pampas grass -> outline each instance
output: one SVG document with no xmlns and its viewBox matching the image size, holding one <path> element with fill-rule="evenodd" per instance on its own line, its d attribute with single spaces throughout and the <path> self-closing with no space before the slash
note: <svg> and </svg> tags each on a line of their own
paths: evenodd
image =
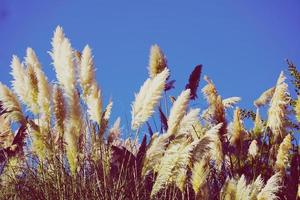
<svg viewBox="0 0 300 200">
<path fill-rule="evenodd" d="M 6 118 L 11 121 L 21 122 L 25 121 L 25 118 L 22 111 L 21 106 L 17 99 L 17 98 L 9 88 L 1 83 L 0 84 L 0 100 L 5 111 L 2 115 L 3 115 L 4 118 Z"/>
<path fill-rule="evenodd" d="M 188 90 L 182 91 L 182 92 L 178 97 L 171 108 L 168 120 L 168 127 L 167 134 L 169 135 L 176 134 L 176 132 L 178 128 L 180 123 L 184 116 L 185 115 L 189 100 L 190 96 L 190 89 L 186 89 Z"/>
<path fill-rule="evenodd" d="M 283 170 L 288 167 L 289 157 L 289 151 L 290 151 L 292 147 L 291 140 L 292 142 L 292 138 L 290 134 L 283 139 L 283 140 L 279 147 L 279 148 L 276 159 L 275 168 L 278 170 Z"/>
<path fill-rule="evenodd" d="M 250 144 L 248 152 L 248 154 L 254 158 L 257 156 L 258 152 L 258 148 L 257 141 L 255 140 L 253 140 Z"/>
<path fill-rule="evenodd" d="M 223 99 L 219 94 L 212 80 L 204 76 L 206 83 L 202 90 L 207 106 L 200 109 L 197 102 L 189 103 L 198 98 L 197 92 L 203 65 L 197 65 L 192 72 L 184 91 L 178 94 L 173 90 L 175 80 L 169 81 L 170 73 L 165 55 L 158 45 L 151 46 L 149 65 L 149 78 L 144 82 L 131 105 L 132 121 L 125 126 L 118 117 L 112 125 L 113 116 L 112 111 L 113 102 L 109 100 L 108 104 L 103 107 L 105 100 L 102 90 L 96 80 L 95 67 L 91 48 L 86 44 L 82 52 L 73 49 L 69 40 L 65 35 L 62 28 L 58 25 L 52 39 L 52 49 L 50 53 L 57 80 L 49 82 L 35 51 L 31 48 L 27 49 L 24 61 L 13 55 L 11 66 L 12 70 L 12 90 L 0 82 L 0 199 L 135 199 L 198 199 L 243 200 L 296 199 L 299 182 L 299 142 L 296 134 L 299 130 L 299 98 L 288 93 L 288 83 L 284 74 L 280 74 L 276 86 L 263 93 L 255 102 L 255 107 L 246 110 L 235 106 L 242 98 L 232 97 Z M 291 76 L 297 80 L 292 83 L 300 82 L 300 74 L 295 67 L 288 63 Z M 227 121 L 233 121 L 228 126 Z M 142 127 L 145 122 L 147 127 Z M 294 85 L 298 91 L 298 85 Z"/>
<path fill-rule="evenodd" d="M 286 107 L 289 102 L 289 99 L 288 86 L 285 82 L 286 77 L 285 77 L 283 72 L 281 72 L 279 78 L 278 78 L 274 93 L 270 103 L 270 107 L 268 111 L 268 115 L 267 126 L 271 129 L 273 133 L 275 138 L 281 137 L 282 139 L 285 135 L 285 126 L 284 122 L 286 117 L 287 111 Z"/>
<path fill-rule="evenodd" d="M 154 113 L 154 108 L 162 96 L 162 93 L 165 87 L 166 79 L 167 79 L 169 75 L 169 71 L 166 67 L 164 70 L 152 79 L 148 79 L 141 88 L 138 94 L 136 94 L 135 100 L 132 105 L 132 121 L 131 123 L 132 129 L 136 129 L 140 127 L 140 125 L 147 121 L 150 116 Z"/>
<path fill-rule="evenodd" d="M 281 175 L 280 173 L 276 173 L 269 179 L 264 187 L 258 194 L 257 196 L 257 200 L 273 200 L 277 199 L 276 193 L 279 192 L 280 188 L 281 188 L 280 183 L 281 179 Z"/>
<path fill-rule="evenodd" d="M 149 77 L 153 79 L 153 78 L 164 70 L 167 66 L 167 61 L 165 56 L 160 47 L 156 44 L 154 45 L 152 45 L 150 50 L 149 67 L 148 66 L 149 73 Z"/>
</svg>

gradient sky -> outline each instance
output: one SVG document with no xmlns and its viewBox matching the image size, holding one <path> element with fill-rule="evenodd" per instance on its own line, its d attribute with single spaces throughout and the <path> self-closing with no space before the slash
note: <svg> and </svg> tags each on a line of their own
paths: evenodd
<svg viewBox="0 0 300 200">
<path fill-rule="evenodd" d="M 97 77 L 104 93 L 105 103 L 111 96 L 114 101 L 113 118 L 120 116 L 124 119 L 125 113 L 130 120 L 130 104 L 134 98 L 134 94 L 147 77 L 147 69 L 150 45 L 158 43 L 167 56 L 172 76 L 176 81 L 176 90 L 171 91 L 171 95 L 177 96 L 184 87 L 192 70 L 196 64 L 204 64 L 203 73 L 209 76 L 215 83 L 222 97 L 239 96 L 243 99 L 239 106 L 245 108 L 254 108 L 252 102 L 266 89 L 274 85 L 281 70 L 286 70 L 285 59 L 289 59 L 300 66 L 300 1 L 296 0 L 218 1 L 181 1 L 177 0 L 119 1 L 97 1 L 53 0 L 49 1 L 31 0 L 22 1 L 18 0 L 0 0 L 0 81 L 8 85 L 11 79 L 10 72 L 10 61 L 13 54 L 24 57 L 26 48 L 30 46 L 35 50 L 50 80 L 55 78 L 48 53 L 51 48 L 50 42 L 56 25 L 61 25 L 71 41 L 74 48 L 82 50 L 86 43 L 92 47 L 97 69 Z M 204 100 L 200 98 L 193 103 L 204 107 Z M 201 89 L 204 85 L 203 79 L 200 84 Z"/>
</svg>

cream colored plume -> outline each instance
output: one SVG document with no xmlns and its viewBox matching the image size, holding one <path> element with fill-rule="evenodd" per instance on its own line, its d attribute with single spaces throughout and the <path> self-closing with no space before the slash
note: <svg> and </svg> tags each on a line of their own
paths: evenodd
<svg viewBox="0 0 300 200">
<path fill-rule="evenodd" d="M 2 116 L 0 116 L 0 125 L 1 123 L 0 130 L 0 149 L 8 148 L 13 143 L 14 135 L 11 130 L 9 122 Z"/>
<path fill-rule="evenodd" d="M 108 138 L 109 143 L 112 143 L 118 140 L 120 136 L 121 131 L 120 126 L 121 119 L 119 116 L 116 121 L 114 123 L 112 127 L 111 129 L 110 127 Z"/>
<path fill-rule="evenodd" d="M 165 134 L 158 135 L 158 133 L 154 133 L 152 137 L 147 149 L 144 161 L 143 160 L 143 165 L 142 174 L 143 176 L 147 175 L 152 169 L 155 172 L 157 172 L 159 168 L 161 160 L 164 154 L 166 147 L 168 143 L 168 136 Z"/>
<path fill-rule="evenodd" d="M 194 131 L 195 133 L 195 126 L 196 124 L 199 120 L 199 115 L 200 109 L 191 109 L 182 119 L 180 122 L 177 133 L 177 135 L 187 135 L 185 136 L 192 135 Z"/>
<path fill-rule="evenodd" d="M 32 48 L 27 48 L 25 60 L 25 62 L 27 66 L 30 65 L 35 69 L 40 69 L 41 67 L 41 65 L 36 55 L 36 54 Z"/>
<path fill-rule="evenodd" d="M 27 106 L 29 110 L 35 114 L 39 113 L 38 112 L 38 108 L 37 99 L 38 91 L 37 80 L 35 72 L 33 66 L 30 65 L 25 69 L 24 65 L 22 64 L 17 56 L 13 56 L 12 60 L 11 65 L 12 70 L 11 73 L 13 77 L 12 86 L 14 91 L 18 96 L 21 101 Z"/>
<path fill-rule="evenodd" d="M 223 100 L 222 99 L 222 103 L 225 109 L 231 108 L 241 100 L 241 98 L 239 97 L 229 97 L 231 98 L 227 98 Z"/>
<path fill-rule="evenodd" d="M 204 79 L 207 83 L 207 85 L 203 87 L 202 91 L 209 105 L 209 106 L 204 112 L 202 115 L 203 118 L 213 124 L 223 123 L 224 127 L 226 124 L 225 113 L 223 104 L 221 96 L 219 95 L 218 94 L 214 84 L 213 83 L 206 75 L 204 78 Z"/>
<path fill-rule="evenodd" d="M 250 200 L 254 200 L 258 199 L 256 198 L 258 193 L 259 193 L 264 186 L 264 182 L 262 178 L 261 179 L 261 175 L 259 175 L 256 179 L 250 186 L 251 191 L 250 196 Z"/>
<path fill-rule="evenodd" d="M 22 111 L 21 106 L 17 99 L 17 98 L 13 93 L 8 87 L 4 85 L 0 82 L 0 100 L 2 104 L 3 108 L 8 112 L 3 113 L 2 116 L 10 121 L 15 122 L 19 122 L 23 123 L 25 120 L 25 118 Z"/>
<path fill-rule="evenodd" d="M 150 79 L 151 78 L 153 78 L 164 70 L 167 66 L 167 62 L 166 58 L 164 54 L 158 45 L 157 46 L 156 44 L 151 46 L 149 62 L 149 68 L 148 66 L 149 72 Z"/>
<path fill-rule="evenodd" d="M 47 138 L 47 137 L 44 131 L 43 131 L 36 125 L 39 124 L 39 119 L 34 119 L 30 126 L 28 128 L 30 135 L 31 137 L 32 135 L 32 150 L 38 157 L 41 162 L 45 159 L 47 155 L 48 149 L 46 144 L 49 142 L 50 144 L 50 138 Z"/>
<path fill-rule="evenodd" d="M 204 159 L 203 159 L 200 161 L 195 162 L 193 167 L 192 172 L 191 181 L 193 189 L 196 194 L 199 193 L 200 190 L 206 182 L 206 178 L 207 178 L 209 172 L 209 168 L 206 160 Z"/>
<path fill-rule="evenodd" d="M 134 130 L 136 129 L 145 122 L 147 121 L 150 116 L 154 113 L 154 109 L 159 100 L 162 96 L 162 93 L 164 90 L 166 80 L 169 75 L 169 71 L 166 67 L 165 69 L 151 80 L 149 79 L 144 83 L 139 92 L 135 97 L 135 100 L 132 105 L 132 112 L 131 110 L 132 118 L 131 126 Z"/>
<path fill-rule="evenodd" d="M 64 131 L 64 124 L 66 117 L 66 106 L 65 101 L 62 90 L 60 88 L 58 85 L 54 85 L 53 90 L 53 108 L 55 119 L 55 126 L 59 133 L 62 134 Z"/>
<path fill-rule="evenodd" d="M 272 98 L 270 103 L 270 107 L 268 111 L 268 116 L 267 125 L 272 131 L 275 137 L 275 139 L 279 137 L 284 137 L 286 133 L 285 132 L 285 124 L 284 124 L 286 120 L 287 108 L 286 108 L 289 102 L 289 100 L 288 85 L 284 82 L 286 78 L 283 72 L 281 72 L 276 85 L 275 91 Z"/>
<path fill-rule="evenodd" d="M 28 82 L 25 80 L 27 76 L 26 72 L 24 68 L 24 65 L 22 64 L 17 56 L 13 55 L 11 63 L 11 69 L 12 67 L 11 75 L 13 76 L 12 87 L 15 93 L 18 95 L 22 102 L 26 103 L 26 104 L 28 103 L 27 92 L 27 85 L 24 83 Z"/>
<path fill-rule="evenodd" d="M 221 193 L 221 198 L 219 199 L 226 200 L 235 200 L 236 198 L 236 191 L 237 193 L 236 188 L 237 184 L 236 179 L 235 181 L 232 177 L 232 179 L 228 179 L 228 177 L 222 188 Z"/>
<path fill-rule="evenodd" d="M 76 171 L 78 168 L 78 159 L 79 153 L 82 149 L 82 145 L 80 143 L 80 136 L 81 132 L 83 129 L 83 124 L 81 112 L 80 99 L 79 95 L 76 90 L 73 90 L 72 96 L 68 99 L 68 106 L 67 119 L 65 131 L 64 135 L 66 144 L 66 150 L 68 161 L 69 162 L 72 175 L 75 175 Z"/>
<path fill-rule="evenodd" d="M 37 98 L 37 102 L 39 110 L 40 118 L 41 119 L 39 124 L 40 124 L 43 129 L 44 132 L 48 132 L 49 126 L 50 128 L 51 110 L 51 99 L 50 86 L 48 82 L 47 78 L 41 68 L 41 65 L 33 49 L 29 48 L 27 50 L 27 54 L 25 59 L 27 67 L 28 68 L 32 68 L 35 74 L 37 81 L 37 92 L 38 90 Z"/>
<path fill-rule="evenodd" d="M 272 98 L 275 91 L 275 87 L 273 87 L 269 89 L 262 93 L 260 97 L 254 101 L 254 105 L 257 107 L 259 107 L 267 104 Z"/>
<path fill-rule="evenodd" d="M 276 194 L 280 189 L 281 188 L 280 184 L 281 180 L 281 176 L 280 173 L 276 173 L 268 180 L 264 188 L 259 192 L 257 196 L 257 200 L 274 200 L 278 199 L 277 195 Z"/>
<path fill-rule="evenodd" d="M 199 140 L 193 142 L 189 144 L 181 143 L 171 143 L 165 153 L 164 157 L 162 158 L 156 179 L 151 192 L 151 197 L 155 196 L 159 191 L 167 185 L 173 182 L 175 182 L 176 186 L 182 191 L 183 191 L 186 179 L 187 167 L 189 163 L 191 156 L 191 152 L 194 148 L 199 142 Z"/>
<path fill-rule="evenodd" d="M 231 134 L 230 143 L 233 145 L 239 145 L 239 144 L 243 138 L 245 134 L 245 132 L 243 124 L 241 118 L 240 110 L 241 109 L 237 108 L 236 109 L 234 112 L 234 116 L 233 121 L 230 128 L 230 136 Z"/>
<path fill-rule="evenodd" d="M 182 144 L 184 148 L 180 151 L 182 153 L 178 153 L 177 151 L 178 159 L 176 163 L 175 163 L 173 172 L 172 173 L 172 180 L 175 181 L 176 186 L 182 191 L 180 192 L 184 192 L 185 187 L 187 180 L 188 166 L 192 165 L 191 164 L 191 160 L 193 152 L 193 151 L 198 144 L 202 142 L 201 140 L 195 140 L 192 142 L 188 143 L 188 141 L 186 145 L 184 143 Z"/>
<path fill-rule="evenodd" d="M 98 123 L 99 127 L 101 125 L 102 109 L 102 94 L 100 88 L 95 84 L 88 90 L 90 90 L 90 94 L 88 95 L 86 99 L 86 103 L 88 108 L 87 112 L 88 112 L 90 119 L 91 120 L 97 123 Z"/>
<path fill-rule="evenodd" d="M 182 150 L 181 144 L 177 144 L 172 144 L 166 151 L 165 156 L 162 158 L 159 171 L 158 172 L 155 182 L 152 188 L 151 195 L 152 198 L 155 195 L 168 184 L 170 184 L 172 181 L 171 176 L 172 178 L 172 173 L 174 166 L 178 159 L 178 151 L 179 153 L 181 149 Z"/>
<path fill-rule="evenodd" d="M 296 113 L 296 118 L 298 121 L 299 123 L 300 121 L 300 96 L 298 95 L 296 102 L 296 104 L 294 108 L 294 109 Z"/>
<path fill-rule="evenodd" d="M 208 130 L 205 135 L 209 137 L 211 141 L 209 145 L 210 149 L 209 151 L 210 153 L 210 159 L 214 160 L 216 169 L 221 170 L 222 164 L 224 157 L 223 152 L 222 145 L 219 134 L 218 134 L 223 124 L 221 123 L 219 123 Z"/>
<path fill-rule="evenodd" d="M 181 92 L 181 93 L 176 100 L 171 108 L 168 120 L 168 127 L 167 134 L 170 135 L 176 134 L 178 128 L 180 123 L 184 116 L 186 112 L 187 107 L 189 102 L 190 96 L 190 89 L 188 89 L 186 90 Z"/>
<path fill-rule="evenodd" d="M 239 200 L 250 200 L 250 191 L 251 193 L 250 187 L 246 184 L 246 180 L 244 175 L 243 174 L 237 182 L 236 189 L 236 198 L 234 199 Z"/>
<path fill-rule="evenodd" d="M 218 96 L 218 94 L 215 86 L 211 80 L 206 76 L 204 76 L 204 79 L 207 83 L 207 85 L 202 88 L 202 92 L 204 95 L 207 101 L 210 105 L 213 104 Z"/>
<path fill-rule="evenodd" d="M 260 116 L 259 110 L 257 107 L 256 114 L 254 125 L 253 131 L 256 137 L 260 136 L 262 134 L 264 127 L 263 122 Z"/>
<path fill-rule="evenodd" d="M 257 141 L 256 140 L 252 140 L 252 143 L 251 141 L 248 151 L 248 153 L 251 157 L 255 158 L 257 156 L 258 152 L 258 148 Z"/>
<path fill-rule="evenodd" d="M 66 152 L 67 158 L 70 168 L 72 175 L 75 175 L 77 171 L 78 167 L 78 163 L 79 147 L 78 149 L 79 143 L 79 132 L 74 125 L 72 125 L 69 121 L 66 125 L 66 131 L 64 135 L 66 144 Z"/>
<path fill-rule="evenodd" d="M 95 74 L 94 63 L 93 59 L 92 52 L 91 48 L 87 45 L 86 45 L 82 52 L 80 65 L 79 72 L 80 82 L 83 92 L 83 96 L 85 97 L 89 94 L 89 90 L 95 82 Z"/>
<path fill-rule="evenodd" d="M 56 76 L 59 82 L 69 98 L 71 98 L 75 89 L 76 85 L 75 70 L 74 60 L 74 56 L 73 52 L 69 39 L 64 36 L 63 29 L 59 26 L 55 29 L 54 35 L 52 41 L 52 52 L 50 52 L 50 54 L 52 58 L 54 67 L 56 74 Z"/>
<path fill-rule="evenodd" d="M 282 170 L 286 169 L 289 165 L 289 151 L 290 151 L 292 147 L 292 142 L 291 144 L 292 138 L 292 137 L 289 133 L 284 139 L 280 145 L 279 148 L 277 155 L 275 166 L 276 169 L 278 170 Z"/>
<path fill-rule="evenodd" d="M 105 112 L 103 117 L 107 122 L 109 120 L 111 113 L 111 112 L 113 105 L 113 101 L 112 103 L 111 99 L 106 107 Z"/>
</svg>

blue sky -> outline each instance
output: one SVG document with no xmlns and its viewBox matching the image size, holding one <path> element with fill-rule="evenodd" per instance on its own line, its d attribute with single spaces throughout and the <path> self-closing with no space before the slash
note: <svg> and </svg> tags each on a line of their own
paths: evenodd
<svg viewBox="0 0 300 200">
<path fill-rule="evenodd" d="M 57 25 L 63 26 L 66 34 L 70 39 L 74 48 L 82 50 L 85 44 L 89 44 L 93 50 L 97 71 L 97 78 L 103 90 L 106 103 L 111 96 L 114 102 L 113 117 L 121 116 L 124 120 L 125 112 L 129 117 L 130 104 L 134 98 L 134 92 L 138 91 L 140 86 L 147 77 L 147 69 L 150 45 L 158 43 L 167 56 L 173 79 L 176 79 L 176 89 L 169 94 L 177 96 L 184 87 L 188 79 L 189 74 L 196 64 L 204 64 L 203 73 L 213 79 L 222 97 L 239 96 L 243 99 L 239 106 L 253 109 L 252 103 L 264 90 L 274 85 L 281 70 L 286 70 L 285 58 L 288 58 L 300 66 L 300 1 L 296 0 L 250 1 L 179 1 L 174 0 L 122 1 L 85 1 L 65 0 L 37 1 L 0 0 L 0 81 L 8 85 L 11 78 L 9 74 L 11 57 L 14 53 L 20 57 L 24 57 L 26 48 L 30 46 L 35 50 L 50 80 L 55 78 L 52 68 L 50 57 L 47 52 L 51 49 L 50 41 L 54 30 Z M 200 97 L 195 103 L 203 107 L 205 103 Z M 201 89 L 204 85 L 203 79 L 200 84 Z"/>
</svg>

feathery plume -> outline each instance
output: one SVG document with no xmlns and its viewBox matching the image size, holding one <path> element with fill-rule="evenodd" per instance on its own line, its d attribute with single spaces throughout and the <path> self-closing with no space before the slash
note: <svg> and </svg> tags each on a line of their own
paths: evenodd
<svg viewBox="0 0 300 200">
<path fill-rule="evenodd" d="M 33 139 L 32 142 L 32 150 L 38 157 L 41 162 L 46 158 L 47 152 L 48 149 L 46 143 L 47 145 L 48 140 L 46 139 L 48 139 L 42 130 L 35 124 L 37 124 L 39 120 L 37 119 L 36 119 L 31 122 L 29 127 L 28 129 Z"/>
<path fill-rule="evenodd" d="M 164 156 L 161 161 L 159 171 L 151 192 L 152 197 L 158 193 L 163 187 L 172 182 L 175 182 L 177 187 L 182 191 L 185 183 L 186 178 L 187 166 L 192 155 L 191 153 L 193 149 L 199 142 L 199 140 L 193 142 L 189 144 L 185 143 L 171 143 L 166 151 Z M 180 154 L 177 152 L 181 152 Z"/>
<path fill-rule="evenodd" d="M 12 69 L 11 74 L 13 77 L 12 86 L 14 91 L 19 97 L 23 102 L 27 101 L 26 96 L 27 89 L 25 83 L 26 83 L 25 79 L 27 76 L 26 77 L 26 72 L 24 68 L 24 65 L 22 64 L 17 56 L 13 55 L 11 63 L 11 67 Z"/>
<path fill-rule="evenodd" d="M 93 57 L 92 55 L 92 51 L 88 44 L 86 45 L 83 50 L 81 57 L 80 67 L 79 72 L 80 82 L 83 92 L 83 96 L 86 97 L 89 93 L 89 89 L 95 82 L 95 73 Z"/>
<path fill-rule="evenodd" d="M 164 154 L 166 146 L 167 146 L 168 142 L 168 138 L 166 134 L 158 135 L 158 133 L 154 133 L 148 146 L 143 164 L 142 174 L 143 176 L 147 175 L 152 169 L 155 172 L 157 172 L 162 158 Z"/>
<path fill-rule="evenodd" d="M 7 120 L 2 116 L 0 116 L 0 125 L 1 123 L 0 130 L 0 149 L 9 147 L 13 142 L 14 136 L 10 128 L 10 126 Z"/>
<path fill-rule="evenodd" d="M 185 89 L 190 89 L 190 99 L 193 100 L 197 98 L 197 90 L 199 83 L 202 69 L 202 65 L 197 65 L 194 69 L 190 75 L 188 84 L 186 85 Z"/>
<path fill-rule="evenodd" d="M 90 89 L 90 93 L 87 97 L 86 100 L 86 102 L 88 109 L 87 111 L 90 117 L 90 121 L 91 120 L 95 122 L 98 123 L 99 126 L 101 126 L 102 110 L 102 93 L 99 87 L 95 83 Z"/>
<path fill-rule="evenodd" d="M 251 142 L 248 150 L 248 154 L 254 158 L 256 157 L 258 152 L 258 148 L 257 141 L 256 140 L 252 140 L 252 142 Z"/>
<path fill-rule="evenodd" d="M 199 121 L 198 117 L 199 115 L 200 109 L 191 109 L 182 119 L 180 122 L 177 133 L 177 135 L 192 135 L 192 132 L 194 132 L 194 125 Z"/>
<path fill-rule="evenodd" d="M 240 97 L 229 97 L 231 98 L 227 98 L 223 100 L 222 101 L 222 102 L 224 109 L 232 108 L 235 104 L 239 102 L 241 99 Z"/>
<path fill-rule="evenodd" d="M 223 152 L 222 145 L 219 134 L 218 134 L 222 126 L 222 123 L 219 123 L 210 129 L 206 132 L 205 136 L 207 136 L 210 138 L 211 142 L 209 145 L 210 151 L 210 158 L 215 161 L 215 163 L 216 169 L 221 170 L 222 164 L 224 157 Z"/>
<path fill-rule="evenodd" d="M 254 101 L 254 105 L 257 107 L 259 107 L 265 105 L 270 102 L 270 101 L 272 98 L 275 91 L 275 87 L 273 87 L 269 89 L 262 93 L 260 97 Z"/>
<path fill-rule="evenodd" d="M 182 91 L 182 92 L 174 103 L 171 109 L 168 120 L 168 127 L 167 134 L 170 135 L 175 134 L 177 131 L 179 125 L 186 112 L 187 107 L 189 102 L 190 94 L 190 89 L 186 89 L 188 90 Z"/>
<path fill-rule="evenodd" d="M 256 179 L 250 186 L 251 190 L 250 195 L 250 200 L 255 200 L 258 198 L 256 198 L 258 193 L 260 192 L 264 185 L 263 178 L 262 180 L 261 175 L 259 175 Z"/>
<path fill-rule="evenodd" d="M 76 171 L 78 168 L 78 161 L 79 151 L 82 150 L 82 146 L 80 142 L 80 135 L 82 128 L 83 125 L 81 113 L 80 100 L 79 95 L 76 90 L 73 90 L 73 94 L 72 94 L 71 98 L 68 99 L 68 106 L 67 120 L 65 132 L 64 137 L 65 137 L 66 145 L 66 151 L 69 164 L 72 175 L 75 175 Z"/>
<path fill-rule="evenodd" d="M 55 121 L 55 126 L 60 134 L 62 134 L 64 131 L 64 122 L 66 118 L 66 106 L 62 90 L 61 89 L 58 85 L 54 85 L 53 90 L 53 101 Z"/>
<path fill-rule="evenodd" d="M 141 88 L 138 94 L 136 94 L 135 99 L 135 100 L 132 105 L 132 112 L 131 110 L 132 117 L 132 121 L 131 123 L 132 129 L 136 129 L 142 124 L 147 121 L 147 120 L 154 112 L 154 108 L 158 102 L 161 97 L 164 90 L 166 80 L 169 75 L 169 71 L 166 67 L 162 72 L 155 76 L 152 80 L 148 79 Z"/>
<path fill-rule="evenodd" d="M 257 200 L 276 200 L 278 198 L 276 194 L 280 189 L 281 188 L 280 183 L 281 179 L 281 175 L 280 173 L 276 173 L 268 180 L 264 188 L 259 192 L 257 196 Z"/>
<path fill-rule="evenodd" d="M 177 151 L 178 159 L 174 166 L 174 170 L 172 172 L 172 178 L 175 182 L 176 185 L 180 190 L 182 193 L 184 190 L 184 188 L 186 184 L 187 174 L 188 170 L 188 166 L 191 165 L 191 160 L 193 155 L 193 151 L 196 146 L 202 141 L 200 140 L 196 140 L 186 145 L 185 146 L 183 142 L 184 147 L 179 155 Z"/>
<path fill-rule="evenodd" d="M 29 107 L 31 111 L 35 114 L 38 114 L 39 110 L 38 103 L 38 82 L 35 70 L 34 70 L 33 66 L 29 65 L 30 66 L 27 66 L 26 72 L 27 78 L 24 80 L 27 80 L 28 90 L 27 92 L 28 94 Z"/>
<path fill-rule="evenodd" d="M 207 85 L 202 88 L 202 92 L 207 100 L 209 104 L 213 104 L 213 103 L 217 97 L 218 95 L 217 91 L 214 84 L 213 83 L 207 76 L 204 76 L 204 79 L 207 83 Z"/>
<path fill-rule="evenodd" d="M 167 62 L 166 58 L 164 54 L 160 48 L 157 44 L 153 45 L 152 45 L 150 50 L 149 67 L 148 66 L 149 71 L 149 75 L 152 80 L 156 75 L 157 75 L 163 71 L 167 66 Z"/>
<path fill-rule="evenodd" d="M 236 199 L 236 195 L 237 189 L 236 190 L 237 184 L 236 179 L 235 181 L 232 177 L 232 179 L 227 179 L 225 183 L 222 188 L 221 193 L 221 199 L 224 200 L 231 200 Z"/>
<path fill-rule="evenodd" d="M 236 189 L 236 200 L 250 200 L 250 187 L 247 186 L 246 181 L 244 176 L 243 174 L 237 182 Z"/>
<path fill-rule="evenodd" d="M 193 189 L 196 194 L 199 193 L 200 189 L 202 188 L 206 181 L 206 179 L 208 175 L 209 171 L 209 166 L 208 168 L 207 163 L 204 158 L 199 161 L 195 162 L 193 167 L 192 172 L 191 181 Z"/>
<path fill-rule="evenodd" d="M 59 26 L 55 29 L 54 35 L 52 41 L 52 52 L 50 52 L 50 54 L 53 60 L 53 63 L 56 74 L 56 76 L 60 84 L 66 93 L 67 97 L 70 98 L 73 96 L 73 91 L 75 90 L 76 80 L 75 75 L 74 56 L 72 48 L 69 39 L 64 37 L 63 29 Z"/>
<path fill-rule="evenodd" d="M 106 107 L 103 118 L 107 121 L 108 121 L 110 117 L 113 104 L 113 100 L 112 102 L 111 99 Z"/>
<path fill-rule="evenodd" d="M 222 137 L 220 138 L 222 142 L 223 140 L 223 136 L 226 132 L 226 128 L 227 124 L 225 117 L 225 112 L 221 96 L 219 95 L 218 94 L 214 84 L 213 83 L 206 75 L 203 79 L 207 82 L 207 86 L 203 87 L 202 91 L 209 105 L 209 106 L 203 115 L 203 118 L 207 120 L 211 123 L 213 124 L 217 124 L 222 123 L 223 125 L 220 130 L 219 133 Z"/>
<path fill-rule="evenodd" d="M 13 93 L 8 87 L 4 85 L 0 82 L 0 101 L 2 104 L 3 108 L 5 111 L 2 115 L 3 117 L 8 119 L 10 121 L 15 121 L 23 123 L 25 120 L 25 118 L 22 112 L 21 106 L 17 99 L 17 98 Z"/>
<path fill-rule="evenodd" d="M 193 140 L 198 139 L 199 139 L 203 136 L 204 136 L 206 130 L 207 129 L 203 127 L 200 121 L 197 121 L 194 125 L 193 123 L 193 127 L 192 136 Z"/>
<path fill-rule="evenodd" d="M 116 121 L 114 123 L 112 127 L 109 131 L 108 140 L 109 143 L 113 143 L 115 141 L 119 139 L 120 135 L 121 132 L 120 127 L 121 118 L 119 116 Z"/>
<path fill-rule="evenodd" d="M 256 113 L 254 125 L 253 131 L 256 137 L 259 137 L 263 131 L 263 122 L 260 116 L 259 109 L 260 108 L 257 108 Z"/>
<path fill-rule="evenodd" d="M 285 135 L 285 126 L 284 122 L 286 121 L 287 106 L 289 102 L 289 100 L 288 85 L 284 82 L 286 78 L 283 72 L 281 72 L 279 77 L 277 81 L 276 87 L 272 98 L 270 103 L 270 107 L 268 111 L 268 116 L 267 125 L 272 131 L 275 137 L 275 139 L 279 137 L 284 137 Z"/>
<path fill-rule="evenodd" d="M 28 109 L 30 110 L 35 114 L 39 113 L 38 112 L 37 96 L 38 92 L 37 81 L 36 75 L 32 66 L 30 65 L 25 69 L 23 64 L 22 64 L 17 56 L 13 56 L 11 64 L 11 68 L 12 68 L 11 74 L 14 78 L 12 82 L 13 89 L 23 103 L 27 105 Z"/>
<path fill-rule="evenodd" d="M 239 145 L 239 140 L 240 142 L 243 137 L 243 136 L 245 133 L 243 125 L 241 119 L 240 113 L 240 109 L 239 108 L 236 108 L 235 112 L 234 110 L 234 117 L 231 128 L 230 132 L 231 134 L 230 143 L 233 145 Z"/>
<path fill-rule="evenodd" d="M 41 65 L 36 55 L 36 54 L 32 48 L 27 48 L 26 53 L 25 62 L 27 66 L 30 65 L 35 69 L 40 69 L 41 67 Z"/>
<path fill-rule="evenodd" d="M 283 170 L 287 168 L 288 167 L 289 159 L 289 151 L 291 150 L 292 146 L 291 142 L 292 138 L 290 134 L 288 134 L 284 139 L 280 145 L 279 148 L 276 160 L 275 167 L 278 170 Z"/>
<path fill-rule="evenodd" d="M 79 133 L 75 126 L 70 123 L 67 123 L 66 126 L 66 133 L 64 134 L 65 138 L 66 146 L 66 152 L 67 158 L 70 168 L 72 175 L 75 175 L 77 171 L 78 163 L 79 147 L 79 142 L 78 137 L 79 139 Z"/>
<path fill-rule="evenodd" d="M 300 121 L 300 95 L 298 95 L 294 109 L 296 114 L 296 118 L 298 121 L 299 123 Z"/>
<path fill-rule="evenodd" d="M 36 75 L 38 82 L 38 102 L 40 117 L 41 118 L 40 123 L 45 132 L 48 132 L 49 126 L 50 128 L 51 114 L 51 101 L 50 86 L 44 73 L 40 68 L 38 68 L 34 71 L 36 71 Z"/>
<path fill-rule="evenodd" d="M 179 152 L 181 148 L 181 144 L 180 144 L 176 143 L 178 144 L 173 144 L 168 147 L 168 149 L 165 154 L 161 161 L 160 168 L 151 192 L 151 197 L 152 197 L 158 193 L 163 187 L 171 182 L 172 171 L 176 162 L 177 162 L 178 156 L 178 152 Z"/>
<path fill-rule="evenodd" d="M 27 48 L 25 60 L 25 62 L 27 66 L 27 70 L 30 70 L 30 74 L 34 74 L 32 79 L 38 83 L 34 84 L 37 85 L 36 92 L 37 90 L 37 104 L 39 109 L 39 113 L 41 117 L 40 123 L 42 128 L 46 130 L 43 131 L 47 132 L 50 124 L 50 120 L 51 116 L 50 110 L 51 98 L 49 85 L 47 79 L 47 78 L 41 68 L 41 65 L 36 55 L 36 54 L 32 48 Z"/>
</svg>

